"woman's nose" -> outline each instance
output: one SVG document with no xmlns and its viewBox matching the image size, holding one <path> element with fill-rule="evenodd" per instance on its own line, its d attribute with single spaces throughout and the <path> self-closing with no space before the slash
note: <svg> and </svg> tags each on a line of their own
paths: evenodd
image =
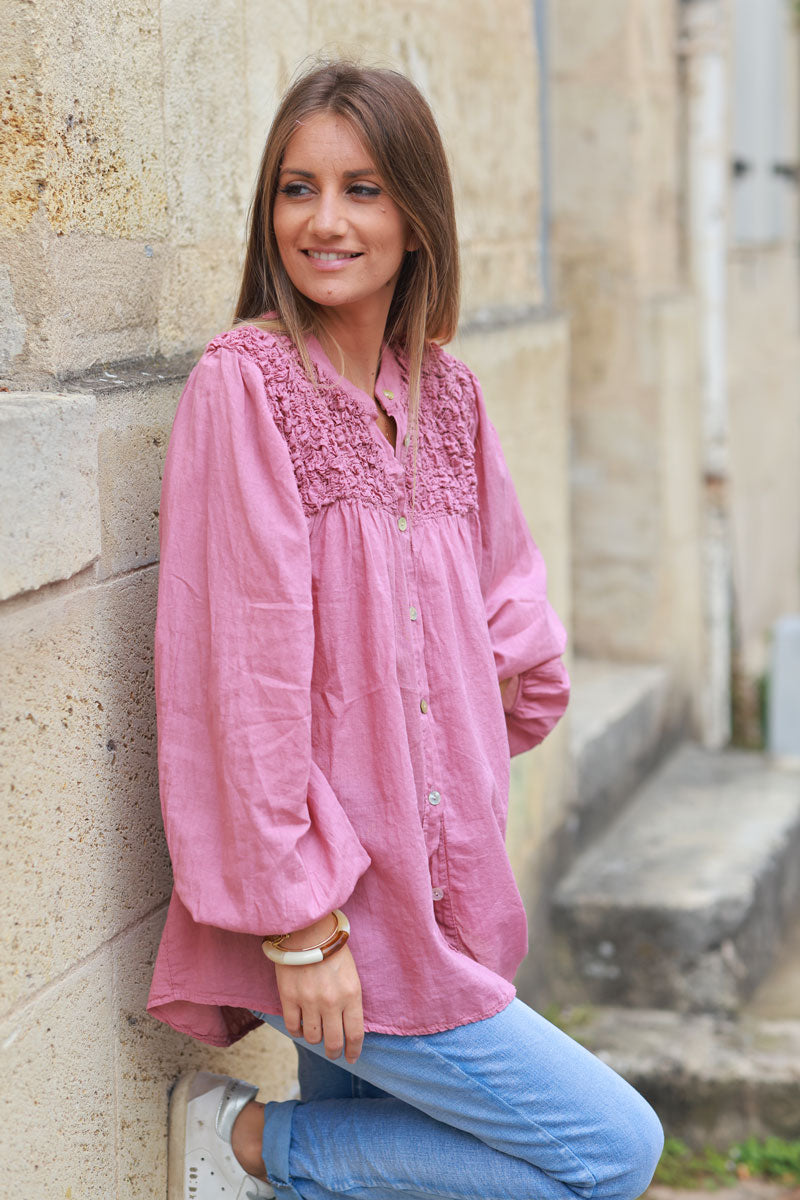
<svg viewBox="0 0 800 1200">
<path fill-rule="evenodd" d="M 343 236 L 347 231 L 347 221 L 339 197 L 321 192 L 312 210 L 310 224 L 311 230 L 319 236 Z"/>
</svg>

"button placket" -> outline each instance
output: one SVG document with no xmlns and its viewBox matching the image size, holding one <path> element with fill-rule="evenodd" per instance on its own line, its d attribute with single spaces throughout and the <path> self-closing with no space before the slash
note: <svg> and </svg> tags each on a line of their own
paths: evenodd
<svg viewBox="0 0 800 1200">
<path fill-rule="evenodd" d="M 405 389 L 401 382 L 399 397 L 397 386 L 379 388 L 384 402 L 382 406 L 395 422 L 397 430 L 397 438 L 396 457 L 398 462 L 402 463 L 404 457 L 403 450 L 407 445 L 407 432 L 401 439 L 401 426 L 406 431 L 408 418 L 407 409 L 407 397 L 403 395 Z M 391 376 L 384 381 L 392 382 Z M 381 374 L 378 381 L 383 380 Z"/>
<path fill-rule="evenodd" d="M 420 716 L 420 755 L 418 781 L 442 779 L 436 744 L 436 723 L 430 703 L 425 655 L 425 626 L 421 616 L 420 594 L 417 580 L 414 533 L 409 530 L 409 536 L 401 541 L 401 560 L 404 567 L 407 609 L 410 621 L 416 622 L 414 635 L 408 639 L 414 665 Z M 426 845 L 430 854 L 440 840 L 441 817 L 444 805 L 429 799 L 434 790 L 429 782 L 426 791 L 422 791 L 421 817 Z"/>
<path fill-rule="evenodd" d="M 452 891 L 446 886 L 449 879 L 447 852 L 446 822 L 442 820 L 439 838 L 431 858 L 431 878 L 441 882 L 434 885 L 441 893 L 440 902 L 434 906 L 435 919 L 446 939 L 453 948 L 463 952 L 464 948 L 455 920 Z"/>
</svg>

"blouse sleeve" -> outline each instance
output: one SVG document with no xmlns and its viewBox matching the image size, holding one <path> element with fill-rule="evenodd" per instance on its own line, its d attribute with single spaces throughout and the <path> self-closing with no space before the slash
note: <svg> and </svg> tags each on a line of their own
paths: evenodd
<svg viewBox="0 0 800 1200">
<path fill-rule="evenodd" d="M 518 682 L 504 698 L 510 753 L 516 755 L 540 743 L 562 716 L 568 702 L 570 681 L 562 659 L 566 644 L 566 631 L 547 600 L 545 563 L 529 531 L 504 458 L 496 430 L 489 419 L 481 390 L 476 380 L 477 418 L 476 446 L 481 544 L 481 583 L 499 682 L 518 676 Z"/>
<path fill-rule="evenodd" d="M 271 417 L 259 368 L 229 348 L 216 346 L 206 352 L 190 374 L 178 407 L 165 463 L 160 520 L 161 553 L 155 645 L 155 673 L 161 802 L 177 893 L 195 921 L 238 932 L 264 935 L 301 928 L 346 902 L 370 860 L 326 779 L 312 759 L 310 687 L 314 641 L 308 530 L 286 444 Z"/>
</svg>

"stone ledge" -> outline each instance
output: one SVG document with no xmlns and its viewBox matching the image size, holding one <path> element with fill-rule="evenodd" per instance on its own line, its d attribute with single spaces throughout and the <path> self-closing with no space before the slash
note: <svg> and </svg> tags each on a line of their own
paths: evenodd
<svg viewBox="0 0 800 1200">
<path fill-rule="evenodd" d="M 592 1001 L 693 1011 L 732 1012 L 749 996 L 774 959 L 776 947 L 800 899 L 800 772 L 776 767 L 760 755 L 737 752 L 714 753 L 685 745 L 642 787 L 630 805 L 576 863 L 556 889 L 554 919 L 566 962 L 571 956 L 576 984 Z"/>
<path fill-rule="evenodd" d="M 564 320 L 564 313 L 544 304 L 522 304 L 518 305 L 498 305 L 481 308 L 476 308 L 466 311 L 459 327 L 457 337 L 462 338 L 472 337 L 482 334 L 520 326 L 538 325 L 554 321 Z"/>
<path fill-rule="evenodd" d="M 621 809 L 676 738 L 675 722 L 670 711 L 670 681 L 668 669 L 659 665 L 613 662 L 576 657 L 571 668 L 572 691 L 570 705 L 570 751 L 573 764 L 576 802 L 572 817 L 575 823 L 578 845 L 599 833 Z"/>
<path fill-rule="evenodd" d="M 709 1015 L 687 1015 L 661 1010 L 608 1007 L 566 1015 L 565 1029 L 642 1092 L 656 1110 L 670 1136 L 680 1137 L 697 1149 L 711 1143 L 723 1149 L 750 1135 L 800 1138 L 800 1020 L 730 1020 Z"/>
<path fill-rule="evenodd" d="M 186 378 L 202 353 L 205 346 L 200 346 L 196 351 L 169 357 L 160 356 L 135 359 L 117 362 L 113 361 L 97 363 L 79 373 L 60 377 L 55 381 L 61 391 L 68 393 L 89 391 L 98 394 L 137 388 Z"/>
</svg>

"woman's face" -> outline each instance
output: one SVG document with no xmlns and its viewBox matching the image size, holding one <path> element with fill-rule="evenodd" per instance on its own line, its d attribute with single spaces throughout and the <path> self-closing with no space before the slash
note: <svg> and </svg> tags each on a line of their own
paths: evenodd
<svg viewBox="0 0 800 1200">
<path fill-rule="evenodd" d="M 286 147 L 273 210 L 273 223 L 279 253 L 290 280 L 302 295 L 320 306 L 334 307 L 361 319 L 371 314 L 386 317 L 405 252 L 419 245 L 403 212 L 386 192 L 369 153 L 349 123 L 332 113 L 319 113 L 300 124 Z"/>
</svg>

